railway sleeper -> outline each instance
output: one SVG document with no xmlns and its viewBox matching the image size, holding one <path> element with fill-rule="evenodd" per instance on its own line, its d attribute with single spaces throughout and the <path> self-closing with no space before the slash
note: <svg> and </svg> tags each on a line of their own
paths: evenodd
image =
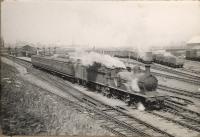
<svg viewBox="0 0 200 137">
<path fill-rule="evenodd" d="M 101 127 L 105 129 L 118 136 L 123 137 L 127 137 L 127 136 L 109 127 L 108 126 L 102 125 Z"/>
<path fill-rule="evenodd" d="M 107 113 L 105 114 L 112 115 L 112 117 L 117 118 L 119 116 L 117 114 L 113 113 L 109 113 L 105 112 Z"/>
<path fill-rule="evenodd" d="M 102 111 L 109 111 L 114 109 L 112 108 L 105 108 L 107 109 L 102 109 Z"/>
<path fill-rule="evenodd" d="M 186 127 L 193 130 L 200 132 L 200 129 L 196 127 L 196 123 L 193 127 L 191 124 L 192 124 L 191 122 L 189 126 L 186 122 L 185 124 L 186 121 L 184 119 L 184 123 L 183 121 L 181 122 L 170 118 L 162 115 L 156 114 L 158 113 L 152 113 L 155 115 L 162 118 L 167 120 L 178 124 L 184 127 Z"/>
</svg>

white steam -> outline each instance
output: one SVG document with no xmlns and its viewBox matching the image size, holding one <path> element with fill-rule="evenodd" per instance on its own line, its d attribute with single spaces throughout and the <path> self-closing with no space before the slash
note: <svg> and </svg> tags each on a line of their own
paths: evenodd
<svg viewBox="0 0 200 137">
<path fill-rule="evenodd" d="M 137 91 L 135 92 L 140 92 L 140 90 L 137 83 L 138 79 L 136 78 L 134 78 L 133 80 L 132 78 L 131 85 L 132 90 Z"/>
<path fill-rule="evenodd" d="M 137 50 L 138 56 L 142 58 L 146 56 L 146 52 L 150 52 L 150 49 L 147 47 L 146 47 L 141 46 L 137 47 Z"/>
<path fill-rule="evenodd" d="M 53 54 L 53 56 L 51 57 L 55 58 L 59 57 L 59 54 Z"/>
<path fill-rule="evenodd" d="M 108 56 L 110 55 L 105 55 L 94 52 L 86 52 L 78 50 L 78 51 L 74 53 L 74 58 L 76 59 L 80 59 L 83 65 L 93 65 L 94 62 L 100 63 L 104 65 L 109 68 L 117 67 L 122 68 L 126 68 L 125 64 L 121 61 L 114 57 Z"/>
<path fill-rule="evenodd" d="M 171 54 L 171 53 L 164 50 L 160 50 L 153 52 L 156 54 L 161 54 L 165 56 L 168 56 L 173 57 L 175 56 Z"/>
<path fill-rule="evenodd" d="M 52 58 L 58 58 L 69 59 L 70 58 L 69 55 L 65 54 L 54 54 L 54 55 L 50 57 Z"/>
<path fill-rule="evenodd" d="M 144 105 L 140 102 L 138 103 L 137 104 L 137 109 L 141 111 L 144 111 L 145 109 Z"/>
<path fill-rule="evenodd" d="M 165 52 L 164 55 L 165 56 L 175 57 L 175 56 L 168 52 Z"/>
</svg>

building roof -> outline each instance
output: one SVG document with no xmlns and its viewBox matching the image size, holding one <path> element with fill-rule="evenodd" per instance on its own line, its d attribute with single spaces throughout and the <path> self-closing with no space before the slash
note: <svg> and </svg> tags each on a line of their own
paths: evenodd
<svg viewBox="0 0 200 137">
<path fill-rule="evenodd" d="M 187 43 L 188 44 L 195 44 L 200 43 L 200 35 L 198 36 L 196 36 L 190 39 Z"/>
</svg>

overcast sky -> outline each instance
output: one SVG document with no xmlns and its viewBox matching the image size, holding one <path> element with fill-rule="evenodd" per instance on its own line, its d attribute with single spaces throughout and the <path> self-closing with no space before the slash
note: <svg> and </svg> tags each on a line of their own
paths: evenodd
<svg viewBox="0 0 200 137">
<path fill-rule="evenodd" d="M 172 43 L 179 44 L 187 41 L 194 36 L 200 35 L 200 2 L 154 2 L 114 1 L 77 1 L 51 0 L 31 1 L 25 2 L 21 0 L 15 1 L 9 1 L 2 2 L 2 32 L 5 42 L 14 43 L 18 41 L 24 41 L 36 43 L 38 42 L 43 43 L 77 44 L 94 46 L 99 47 L 105 47 L 109 46 L 116 47 L 123 46 L 140 47 L 161 46 L 161 45 L 165 46 Z"/>
</svg>

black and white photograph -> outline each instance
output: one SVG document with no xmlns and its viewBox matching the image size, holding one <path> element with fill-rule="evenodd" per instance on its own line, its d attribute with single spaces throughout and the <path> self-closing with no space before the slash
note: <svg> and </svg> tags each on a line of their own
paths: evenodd
<svg viewBox="0 0 200 137">
<path fill-rule="evenodd" d="M 7 136 L 94 136 L 143 137 L 200 137 L 200 1 L 152 1 L 124 0 L 54 0 L 1 0 L 1 35 L 0 50 L 1 56 L 0 110 L 0 134 Z"/>
</svg>

